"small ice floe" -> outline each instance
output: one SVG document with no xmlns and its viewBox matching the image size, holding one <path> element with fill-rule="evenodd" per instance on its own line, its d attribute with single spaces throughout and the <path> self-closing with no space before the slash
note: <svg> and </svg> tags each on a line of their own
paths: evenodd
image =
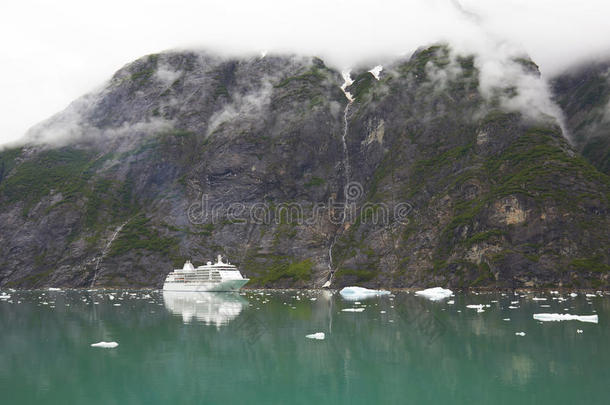
<svg viewBox="0 0 610 405">
<path fill-rule="evenodd" d="M 541 321 L 557 321 L 576 320 L 581 322 L 598 323 L 598 315 L 583 315 L 585 316 L 578 315 L 550 313 L 541 313 L 539 314 L 534 314 L 532 318 Z"/>
<path fill-rule="evenodd" d="M 578 296 L 578 294 L 573 292 L 574 293 L 570 293 L 570 297 L 574 297 L 573 298 Z"/>
<path fill-rule="evenodd" d="M 524 332 L 516 332 L 515 335 L 520 336 L 524 336 L 527 334 Z"/>
<path fill-rule="evenodd" d="M 550 305 L 540 305 L 541 308 L 550 308 Z"/>
<path fill-rule="evenodd" d="M 111 300 L 114 300 L 116 298 L 112 295 L 110 295 L 107 297 Z"/>
<path fill-rule="evenodd" d="M 352 286 L 350 287 L 344 287 L 340 292 L 341 297 L 347 300 L 353 301 L 357 301 L 361 300 L 380 296 L 389 295 L 391 291 L 379 290 L 374 290 L 361 287 Z"/>
<path fill-rule="evenodd" d="M 519 301 L 511 301 L 511 305 L 515 305 L 519 304 Z"/>
<path fill-rule="evenodd" d="M 474 305 L 476 304 L 470 304 L 466 306 L 467 308 L 474 309 L 483 309 L 484 307 L 484 305 L 482 304 Z"/>
<path fill-rule="evenodd" d="M 510 321 L 510 318 L 504 318 L 503 321 Z"/>
<path fill-rule="evenodd" d="M 325 338 L 325 333 L 321 332 L 316 332 L 318 333 L 310 334 L 306 335 L 306 338 L 318 340 L 324 340 Z"/>
<path fill-rule="evenodd" d="M 312 297 L 311 299 L 310 297 L 310 301 L 315 301 L 318 299 L 316 297 Z"/>
<path fill-rule="evenodd" d="M 455 301 L 454 300 L 451 300 L 447 301 L 447 304 L 450 305 L 454 305 L 455 303 Z"/>
<path fill-rule="evenodd" d="M 62 291 L 61 288 L 57 288 L 52 287 L 48 288 L 48 291 Z"/>
<path fill-rule="evenodd" d="M 547 299 L 548 298 L 540 297 L 533 297 L 532 300 L 537 301 L 546 301 Z"/>
<path fill-rule="evenodd" d="M 380 311 L 381 314 L 385 314 L 387 312 L 383 310 Z"/>
<path fill-rule="evenodd" d="M 7 300 L 11 298 L 11 295 L 9 295 L 5 293 L 1 293 L 0 295 L 0 299 L 3 300 Z"/>
<path fill-rule="evenodd" d="M 117 304 L 113 304 L 113 306 L 117 306 L 117 307 L 122 305 L 119 303 L 115 303 Z"/>
<path fill-rule="evenodd" d="M 344 312 L 362 312 L 366 309 L 364 308 L 345 308 L 340 311 Z"/>
<path fill-rule="evenodd" d="M 430 300 L 435 301 L 441 300 L 450 297 L 453 293 L 451 290 L 440 287 L 433 287 L 435 288 L 430 288 L 423 290 L 415 292 L 415 294 L 426 298 Z"/>
<path fill-rule="evenodd" d="M 108 342 L 102 341 L 97 343 L 91 344 L 91 347 L 110 348 L 116 348 L 118 345 L 118 343 L 113 341 L 114 342 Z"/>
<path fill-rule="evenodd" d="M 516 306 L 510 306 L 507 308 L 512 309 L 517 309 L 520 307 Z"/>
<path fill-rule="evenodd" d="M 577 329 L 577 333 L 580 334 L 584 333 L 583 332 L 583 330 L 581 329 Z"/>
<path fill-rule="evenodd" d="M 594 294 L 587 293 L 586 296 L 586 297 L 593 298 L 591 297 L 595 297 L 598 295 Z"/>
</svg>

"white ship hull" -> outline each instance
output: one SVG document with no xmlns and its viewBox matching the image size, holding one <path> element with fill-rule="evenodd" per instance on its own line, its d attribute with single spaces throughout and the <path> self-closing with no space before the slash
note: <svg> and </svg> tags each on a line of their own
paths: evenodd
<svg viewBox="0 0 610 405">
<path fill-rule="evenodd" d="M 202 292 L 222 292 L 237 291 L 250 280 L 248 279 L 235 279 L 233 280 L 229 280 L 218 282 L 184 283 L 186 282 L 165 282 L 163 286 L 163 291 Z"/>
</svg>

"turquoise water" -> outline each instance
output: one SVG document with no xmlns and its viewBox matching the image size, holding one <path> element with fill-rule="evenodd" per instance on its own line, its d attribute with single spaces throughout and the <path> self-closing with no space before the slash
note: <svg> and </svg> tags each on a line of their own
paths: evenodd
<svg viewBox="0 0 610 405">
<path fill-rule="evenodd" d="M 529 293 L 523 298 L 512 294 L 456 294 L 454 306 L 443 302 L 433 302 L 406 292 L 353 304 L 329 293 L 293 291 L 267 292 L 248 291 L 241 294 L 166 294 L 156 291 L 40 291 L 2 291 L 12 297 L 0 299 L 0 404 L 156 404 L 179 403 L 226 404 L 301 404 L 442 403 L 465 404 L 481 403 L 515 404 L 608 403 L 610 372 L 610 298 Z M 541 323 L 531 318 L 534 313 L 553 312 L 600 316 L 598 324 L 573 321 Z M 120 345 L 115 349 L 94 348 L 89 345 L 101 341 L 116 341 Z M 325 340 L 310 340 L 304 335 L 324 331 Z M 483 313 L 465 306 L 469 304 L 488 304 Z M 364 307 L 364 312 L 342 312 L 342 308 Z M 534 297 L 546 297 L 547 301 L 534 301 Z"/>
</svg>

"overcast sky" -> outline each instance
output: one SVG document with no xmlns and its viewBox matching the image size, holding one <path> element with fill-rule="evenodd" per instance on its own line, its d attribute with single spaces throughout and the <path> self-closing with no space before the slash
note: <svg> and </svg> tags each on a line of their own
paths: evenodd
<svg viewBox="0 0 610 405">
<path fill-rule="evenodd" d="M 599 0 L 478 0 L 401 0 L 349 0 L 227 0 L 217 1 L 149 0 L 144 1 L 112 0 L 93 2 L 81 0 L 3 0 L 0 6 L 0 34 L 2 49 L 0 56 L 0 144 L 19 139 L 28 128 L 63 108 L 75 98 L 103 84 L 118 68 L 142 55 L 172 48 L 204 48 L 231 52 L 290 51 L 320 56 L 330 64 L 342 69 L 367 60 L 373 63 L 384 58 L 407 54 L 422 45 L 441 40 L 448 40 L 467 43 L 483 36 L 496 36 L 523 47 L 541 67 L 544 74 L 550 75 L 580 60 L 605 57 L 610 49 L 610 2 Z"/>
</svg>

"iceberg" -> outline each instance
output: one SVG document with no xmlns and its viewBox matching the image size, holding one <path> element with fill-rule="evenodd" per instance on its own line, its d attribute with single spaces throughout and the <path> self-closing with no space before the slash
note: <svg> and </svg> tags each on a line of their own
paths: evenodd
<svg viewBox="0 0 610 405">
<path fill-rule="evenodd" d="M 306 338 L 318 340 L 324 340 L 325 338 L 325 333 L 321 332 L 316 332 L 318 333 L 310 334 L 306 335 Z"/>
<path fill-rule="evenodd" d="M 48 288 L 48 291 L 62 291 L 61 288 L 57 288 L 52 287 Z"/>
<path fill-rule="evenodd" d="M 577 315 L 566 314 L 550 313 L 540 313 L 533 315 L 533 319 L 541 321 L 555 321 L 576 320 L 581 322 L 598 323 L 598 315 L 583 315 L 585 316 Z"/>
<path fill-rule="evenodd" d="M 423 290 L 415 292 L 415 294 L 426 298 L 433 301 L 438 301 L 450 297 L 453 293 L 451 290 L 440 287 L 433 287 L 435 288 L 430 288 Z"/>
<path fill-rule="evenodd" d="M 516 332 L 515 335 L 520 336 L 524 336 L 527 334 L 524 332 Z"/>
<path fill-rule="evenodd" d="M 350 287 L 345 287 L 339 292 L 342 298 L 348 300 L 353 301 L 357 301 L 361 300 L 390 294 L 391 291 L 366 289 L 361 287 L 352 286 Z"/>
<path fill-rule="evenodd" d="M 113 341 L 114 342 L 108 342 L 102 341 L 97 343 L 91 344 L 91 347 L 110 348 L 116 348 L 118 345 L 118 343 Z"/>
<path fill-rule="evenodd" d="M 342 309 L 342 312 L 363 312 L 365 308 L 344 308 L 346 309 Z"/>
</svg>

